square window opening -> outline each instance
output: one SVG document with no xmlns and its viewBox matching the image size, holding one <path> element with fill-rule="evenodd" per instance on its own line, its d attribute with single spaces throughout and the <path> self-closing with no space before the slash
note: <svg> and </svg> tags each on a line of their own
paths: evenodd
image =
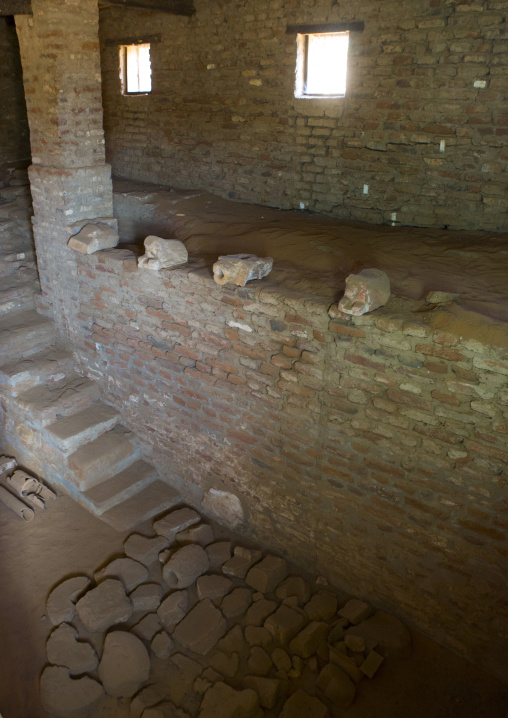
<svg viewBox="0 0 508 718">
<path fill-rule="evenodd" d="M 295 98 L 329 98 L 344 97 L 346 93 L 347 63 L 349 40 L 349 32 L 305 34 L 297 34 L 297 60 Z"/>
<path fill-rule="evenodd" d="M 126 95 L 131 94 L 143 94 L 150 93 L 152 89 L 151 76 L 150 43 L 144 43 L 142 44 L 124 45 L 120 46 L 120 75 L 122 90 L 122 94 Z"/>
</svg>

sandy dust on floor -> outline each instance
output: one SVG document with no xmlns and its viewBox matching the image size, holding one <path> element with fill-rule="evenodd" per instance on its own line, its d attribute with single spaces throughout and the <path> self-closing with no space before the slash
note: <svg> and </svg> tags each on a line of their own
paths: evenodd
<svg viewBox="0 0 508 718">
<path fill-rule="evenodd" d="M 0 712 L 3 718 L 42 718 L 46 715 L 39 702 L 38 679 L 45 663 L 45 641 L 52 627 L 45 617 L 45 598 L 52 588 L 64 578 L 83 573 L 90 575 L 110 557 L 120 553 L 125 535 L 116 532 L 63 494 L 44 514 L 38 514 L 32 522 L 24 523 L 0 503 L 0 646 Z M 505 718 L 508 710 L 508 688 L 477 668 L 417 633 L 413 633 L 414 649 L 412 657 L 406 661 L 387 660 L 373 681 L 363 681 L 356 702 L 348 709 L 343 711 L 344 718 Z M 99 710 L 93 713 L 94 718 L 129 718 L 128 701 L 120 704 L 111 699 Z"/>
</svg>

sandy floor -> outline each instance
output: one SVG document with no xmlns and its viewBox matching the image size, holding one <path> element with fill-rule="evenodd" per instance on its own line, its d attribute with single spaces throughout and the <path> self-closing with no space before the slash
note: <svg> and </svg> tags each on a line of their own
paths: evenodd
<svg viewBox="0 0 508 718">
<path fill-rule="evenodd" d="M 44 615 L 46 596 L 55 584 L 65 577 L 82 572 L 90 574 L 110 557 L 119 552 L 124 538 L 63 495 L 45 514 L 38 514 L 33 522 L 23 523 L 0 503 L 0 542 L 2 559 L 0 565 L 0 630 L 1 640 L 0 663 L 0 712 L 3 718 L 41 718 L 46 715 L 40 705 L 38 693 L 38 677 L 45 663 L 45 641 L 51 627 Z M 407 661 L 387 661 L 373 681 L 364 681 L 356 701 L 352 707 L 343 711 L 344 718 L 454 718 L 505 718 L 508 707 L 508 688 L 471 665 L 418 634 L 414 634 L 414 655 Z M 128 705 L 111 702 L 94 714 L 94 718 L 128 718 Z"/>
</svg>

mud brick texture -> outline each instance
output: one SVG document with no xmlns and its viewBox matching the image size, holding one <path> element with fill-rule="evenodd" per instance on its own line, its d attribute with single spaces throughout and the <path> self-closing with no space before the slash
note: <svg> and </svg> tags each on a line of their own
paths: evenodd
<svg viewBox="0 0 508 718">
<path fill-rule="evenodd" d="M 506 660 L 506 563 L 508 556 L 508 509 L 505 492 L 508 457 L 508 352 L 445 332 L 432 330 L 411 311 L 394 314 L 389 306 L 365 317 L 330 319 L 321 299 L 287 291 L 270 278 L 243 288 L 217 287 L 210 266 L 159 272 L 136 271 L 135 257 L 129 251 L 116 249 L 77 258 L 78 275 L 73 284 L 80 301 L 73 341 L 85 371 L 101 383 L 105 397 L 122 411 L 125 422 L 135 429 L 160 471 L 196 506 L 209 487 L 237 494 L 245 512 L 245 533 L 294 557 L 337 584 L 378 597 L 381 606 L 394 606 L 423 631 L 497 672 Z"/>
<path fill-rule="evenodd" d="M 192 18 L 110 8 L 100 11 L 104 109 L 108 159 L 117 175 L 133 179 L 206 189 L 226 197 L 284 208 L 305 208 L 343 218 L 379 223 L 392 222 L 416 226 L 503 230 L 508 228 L 505 200 L 508 186 L 506 140 L 508 136 L 507 83 L 508 42 L 505 29 L 508 0 L 404 0 L 366 0 L 361 3 L 332 3 L 327 0 L 244 0 L 219 3 L 195 0 L 196 14 Z M 296 34 L 286 34 L 287 25 L 346 22 L 364 21 L 365 31 L 350 33 L 346 98 L 329 100 L 295 99 Z M 122 96 L 119 75 L 119 44 L 126 39 L 151 41 L 152 93 L 140 96 Z"/>
</svg>

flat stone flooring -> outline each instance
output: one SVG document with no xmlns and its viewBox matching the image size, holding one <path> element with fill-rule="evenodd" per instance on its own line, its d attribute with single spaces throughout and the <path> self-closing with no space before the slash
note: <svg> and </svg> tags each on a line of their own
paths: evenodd
<svg viewBox="0 0 508 718">
<path fill-rule="evenodd" d="M 62 496 L 43 514 L 39 513 L 31 523 L 24 523 L 0 504 L 0 632 L 2 649 L 0 653 L 0 712 L 3 718 L 42 718 L 46 716 L 39 699 L 39 677 L 46 662 L 45 642 L 52 627 L 45 615 L 46 597 L 52 588 L 64 578 L 83 573 L 92 576 L 96 569 L 123 552 L 123 543 L 127 535 L 118 533 L 85 511 L 66 496 Z M 459 718 L 506 718 L 508 707 L 508 688 L 467 662 L 413 631 L 413 654 L 408 660 L 387 660 L 372 681 L 365 680 L 354 704 L 340 712 L 344 718 Z M 119 702 L 108 698 L 101 708 L 93 711 L 94 718 L 129 718 L 129 701 Z M 149 524 L 136 528 L 141 532 L 149 528 Z"/>
</svg>

